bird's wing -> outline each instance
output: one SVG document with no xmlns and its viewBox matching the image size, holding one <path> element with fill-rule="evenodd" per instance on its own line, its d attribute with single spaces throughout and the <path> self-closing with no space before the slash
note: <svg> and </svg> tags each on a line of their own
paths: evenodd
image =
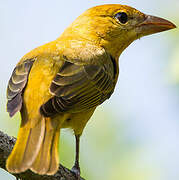
<svg viewBox="0 0 179 180">
<path fill-rule="evenodd" d="M 7 89 L 7 100 L 8 98 L 7 107 L 7 111 L 11 117 L 18 111 L 20 111 L 20 110 L 22 106 L 22 93 L 24 88 L 25 88 L 28 78 L 29 73 L 34 61 L 34 59 L 28 59 L 17 65 L 13 71 L 13 72 L 9 81 Z"/>
<path fill-rule="evenodd" d="M 64 63 L 60 69 L 56 76 L 53 80 L 50 87 L 50 91 L 54 96 L 41 106 L 40 111 L 45 116 L 52 116 L 58 113 L 63 112 L 79 112 L 84 110 L 88 110 L 90 108 L 95 107 L 103 102 L 108 98 L 109 98 L 113 91 L 114 87 L 113 72 L 108 72 L 105 66 L 99 65 L 77 65 L 70 62 L 64 61 Z"/>
</svg>

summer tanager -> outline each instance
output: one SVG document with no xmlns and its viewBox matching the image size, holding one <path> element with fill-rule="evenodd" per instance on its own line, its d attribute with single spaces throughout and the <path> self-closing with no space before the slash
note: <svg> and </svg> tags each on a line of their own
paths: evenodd
<svg viewBox="0 0 179 180">
<path fill-rule="evenodd" d="M 131 44 L 135 40 L 144 36 L 175 28 L 174 24 L 164 19 L 144 14 L 134 8 L 124 5 L 114 4 L 97 6 L 89 9 L 77 18 L 62 34 L 58 39 L 37 48 L 26 54 L 16 66 L 9 81 L 7 92 L 7 110 L 11 117 L 20 110 L 21 116 L 21 123 L 16 143 L 6 163 L 7 170 L 12 173 L 19 173 L 29 169 L 36 173 L 52 175 L 57 171 L 59 163 L 58 151 L 60 130 L 62 128 L 71 128 L 74 132 L 76 139 L 76 158 L 73 170 L 79 178 L 80 173 L 79 160 L 79 140 L 84 128 L 97 106 L 101 104 L 110 97 L 114 90 L 118 78 L 119 66 L 118 59 L 123 50 Z"/>
</svg>

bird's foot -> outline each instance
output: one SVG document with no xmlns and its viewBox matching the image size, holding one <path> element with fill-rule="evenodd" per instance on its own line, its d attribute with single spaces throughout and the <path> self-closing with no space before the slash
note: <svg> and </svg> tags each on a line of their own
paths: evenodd
<svg viewBox="0 0 179 180">
<path fill-rule="evenodd" d="M 77 180 L 80 180 L 80 167 L 76 165 L 74 165 L 71 170 L 73 172 L 77 178 Z"/>
</svg>

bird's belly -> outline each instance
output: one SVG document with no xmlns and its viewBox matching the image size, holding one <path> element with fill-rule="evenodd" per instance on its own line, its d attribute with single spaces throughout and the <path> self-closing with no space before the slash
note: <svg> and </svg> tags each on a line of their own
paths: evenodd
<svg viewBox="0 0 179 180">
<path fill-rule="evenodd" d="M 95 107 L 87 111 L 83 111 L 78 113 L 71 113 L 65 121 L 63 122 L 62 127 L 63 128 L 69 128 L 74 130 L 75 134 L 77 134 L 81 135 L 86 124 L 94 112 L 94 110 L 97 108 Z"/>
</svg>

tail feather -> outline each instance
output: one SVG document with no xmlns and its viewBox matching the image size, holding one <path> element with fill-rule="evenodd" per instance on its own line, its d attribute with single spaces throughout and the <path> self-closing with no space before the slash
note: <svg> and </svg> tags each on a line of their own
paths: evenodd
<svg viewBox="0 0 179 180">
<path fill-rule="evenodd" d="M 43 140 L 45 128 L 45 119 L 43 118 L 41 119 L 40 119 L 36 125 L 32 128 L 28 122 L 25 124 L 21 125 L 16 143 L 9 157 L 8 158 L 6 163 L 6 167 L 9 172 L 16 173 L 22 172 L 26 170 L 31 166 L 35 159 L 38 153 Z"/>
<path fill-rule="evenodd" d="M 56 131 L 54 135 L 53 142 L 51 149 L 51 161 L 49 169 L 47 173 L 48 175 L 52 175 L 53 174 L 58 170 L 59 164 L 59 151 L 58 153 L 59 142 L 60 130 L 58 131 Z"/>
<path fill-rule="evenodd" d="M 34 172 L 40 174 L 46 174 L 50 175 L 54 174 L 58 170 L 59 162 L 58 149 L 60 130 L 60 124 L 59 120 L 52 119 L 48 118 L 40 117 L 35 126 L 32 122 L 32 121 L 23 119 L 18 135 L 18 137 L 15 145 L 10 155 L 7 160 L 6 165 L 7 170 L 12 173 L 18 173 L 26 171 L 27 169 L 31 169 Z"/>
<path fill-rule="evenodd" d="M 45 125 L 45 133 L 44 138 L 37 157 L 36 158 L 30 169 L 35 172 L 39 174 L 46 174 L 51 175 L 55 173 L 58 169 L 59 160 L 58 153 L 58 147 L 60 130 L 58 127 L 58 122 L 49 118 L 46 118 Z"/>
</svg>

